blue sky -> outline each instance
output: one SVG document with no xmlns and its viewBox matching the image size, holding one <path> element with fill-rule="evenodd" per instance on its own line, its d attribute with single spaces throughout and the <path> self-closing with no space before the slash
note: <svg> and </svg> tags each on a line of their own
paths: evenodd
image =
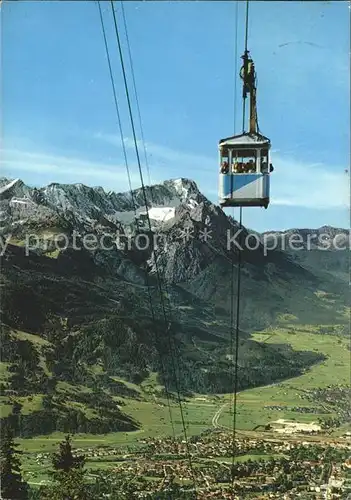
<svg viewBox="0 0 351 500">
<path fill-rule="evenodd" d="M 268 210 L 257 208 L 245 209 L 243 216 L 246 225 L 258 231 L 302 227 L 318 227 L 325 224 L 349 228 L 349 155 L 350 133 L 349 35 L 350 15 L 349 3 L 343 1 L 325 2 L 266 1 L 250 3 L 249 45 L 258 75 L 258 113 L 261 132 L 272 140 L 274 172 L 271 178 L 271 204 Z M 71 183 L 81 182 L 91 186 L 100 185 L 109 190 L 124 191 L 128 186 L 102 35 L 97 3 L 93 1 L 79 2 L 4 2 L 2 6 L 2 137 L 1 175 L 19 177 L 29 184 L 41 186 L 53 182 Z M 144 134 L 152 182 L 181 177 L 192 178 L 212 201 L 217 202 L 218 165 L 217 148 L 219 139 L 241 132 L 241 83 L 235 75 L 235 2 L 203 2 L 124 2 Z M 102 3 L 134 188 L 140 185 L 120 67 L 109 2 Z M 139 139 L 140 135 L 120 6 L 116 4 Z M 237 72 L 243 50 L 245 2 L 239 1 Z M 237 86 L 237 127 L 234 131 L 235 81 Z"/>
</svg>

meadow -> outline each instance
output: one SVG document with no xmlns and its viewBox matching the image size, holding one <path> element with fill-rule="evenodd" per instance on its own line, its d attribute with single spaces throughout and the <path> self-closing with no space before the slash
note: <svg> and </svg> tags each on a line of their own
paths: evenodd
<svg viewBox="0 0 351 500">
<path fill-rule="evenodd" d="M 313 325 L 289 325 L 276 329 L 253 334 L 254 341 L 281 344 L 290 344 L 294 350 L 305 351 L 313 351 L 323 353 L 328 359 L 313 366 L 300 376 L 268 386 L 251 389 L 244 391 L 237 396 L 238 412 L 237 424 L 240 429 L 251 429 L 259 425 L 263 426 L 277 419 L 297 420 L 303 422 L 311 422 L 316 421 L 318 417 L 322 418 L 326 416 L 322 409 L 317 413 L 298 413 L 283 409 L 279 411 L 264 408 L 264 406 L 311 407 L 319 406 L 303 398 L 304 391 L 319 388 L 324 388 L 330 385 L 349 385 L 350 361 L 349 340 L 346 336 L 322 334 L 317 333 L 320 327 Z M 231 424 L 230 410 L 226 407 L 218 423 L 226 426 Z M 224 397 L 229 403 L 232 397 L 228 395 Z"/>
</svg>

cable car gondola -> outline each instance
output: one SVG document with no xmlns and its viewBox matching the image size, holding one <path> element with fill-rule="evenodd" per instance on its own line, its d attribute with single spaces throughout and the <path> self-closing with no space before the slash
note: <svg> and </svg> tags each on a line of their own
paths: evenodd
<svg viewBox="0 0 351 500">
<path fill-rule="evenodd" d="M 257 121 L 256 92 L 256 78 L 253 60 L 248 57 L 248 50 L 243 57 L 244 63 L 240 75 L 244 81 L 243 98 L 245 99 L 248 91 L 250 95 L 250 123 L 249 132 L 222 139 L 219 143 L 220 164 L 219 183 L 219 202 L 222 207 L 229 207 L 258 206 L 267 208 L 270 200 L 270 174 L 273 170 L 270 160 L 270 150 L 271 144 L 268 138 L 259 133 Z"/>
</svg>

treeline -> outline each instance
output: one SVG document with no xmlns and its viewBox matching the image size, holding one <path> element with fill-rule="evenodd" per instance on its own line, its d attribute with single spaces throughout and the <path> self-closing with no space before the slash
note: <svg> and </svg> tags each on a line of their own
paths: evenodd
<svg viewBox="0 0 351 500">
<path fill-rule="evenodd" d="M 85 433 L 96 434 L 105 434 L 110 432 L 129 431 L 137 430 L 138 426 L 134 421 L 118 411 L 112 412 L 108 415 L 104 414 L 102 409 L 98 416 L 89 418 L 81 411 L 69 407 L 65 413 L 59 412 L 54 410 L 44 409 L 27 414 L 14 417 L 13 414 L 3 418 L 0 421 L 1 426 L 8 423 L 13 429 L 16 437 L 32 437 L 38 435 L 46 435 L 55 432 Z"/>
<path fill-rule="evenodd" d="M 312 352 L 294 352 L 289 345 L 267 345 L 248 340 L 239 341 L 238 390 L 274 383 L 280 380 L 300 375 L 306 368 L 325 359 L 324 354 Z M 233 383 L 233 364 L 227 356 L 229 350 L 227 346 L 210 351 L 210 358 L 207 352 L 195 351 L 188 351 L 187 346 L 179 345 L 174 362 L 179 381 L 179 386 L 184 393 L 194 392 L 203 393 L 227 393 L 232 391 Z M 165 359 L 166 374 L 160 377 L 163 382 L 167 381 L 168 385 L 172 390 L 176 389 L 172 360 L 168 355 Z"/>
<path fill-rule="evenodd" d="M 124 431 L 132 431 L 138 429 L 138 424 L 130 417 L 124 414 L 119 408 L 120 403 L 112 399 L 108 394 L 96 390 L 95 392 L 83 394 L 77 394 L 73 400 L 62 394 L 44 396 L 42 400 L 42 409 L 24 414 L 22 412 L 22 405 L 15 401 L 13 402 L 12 411 L 9 415 L 0 420 L 1 426 L 7 427 L 11 428 L 15 436 L 24 437 L 32 437 L 36 435 L 45 435 L 56 431 L 68 433 L 80 433 L 103 434 L 111 432 Z M 83 407 L 92 413 L 89 417 L 85 412 L 72 406 L 78 401 L 84 402 L 87 406 Z"/>
<path fill-rule="evenodd" d="M 0 334 L 0 358 L 3 363 L 9 363 L 8 371 L 10 372 L 9 383 L 9 387 L 2 383 L 1 388 L 2 396 L 7 389 L 21 396 L 29 395 L 36 391 L 40 388 L 42 391 L 49 390 L 51 382 L 48 377 L 44 372 L 40 364 L 40 358 L 37 350 L 30 341 L 16 338 L 11 334 L 11 330 L 4 325 L 1 325 Z"/>
</svg>

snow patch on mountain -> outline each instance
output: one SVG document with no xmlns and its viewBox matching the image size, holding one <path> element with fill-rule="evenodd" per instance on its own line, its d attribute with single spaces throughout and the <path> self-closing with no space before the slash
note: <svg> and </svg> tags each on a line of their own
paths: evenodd
<svg viewBox="0 0 351 500">
<path fill-rule="evenodd" d="M 7 190 L 8 191 L 15 185 L 19 182 L 19 179 L 14 179 L 6 184 L 0 188 L 0 195 L 4 194 Z"/>
<path fill-rule="evenodd" d="M 164 221 L 168 220 L 174 217 L 175 215 L 175 208 L 173 207 L 152 207 L 149 211 L 149 215 L 150 219 L 156 220 L 161 222 Z M 146 216 L 146 211 L 145 214 Z"/>
<path fill-rule="evenodd" d="M 198 206 L 198 202 L 193 199 L 190 199 L 187 205 L 188 205 L 188 207 L 192 209 L 197 207 Z"/>
<path fill-rule="evenodd" d="M 185 199 L 188 195 L 189 189 L 188 190 L 185 186 L 182 178 L 181 178 L 173 181 L 175 187 L 180 196 L 182 194 Z"/>
<path fill-rule="evenodd" d="M 26 197 L 24 198 L 19 198 L 13 197 L 10 201 L 10 206 L 22 205 L 26 206 L 34 204 L 33 203 L 33 201 Z"/>
</svg>

